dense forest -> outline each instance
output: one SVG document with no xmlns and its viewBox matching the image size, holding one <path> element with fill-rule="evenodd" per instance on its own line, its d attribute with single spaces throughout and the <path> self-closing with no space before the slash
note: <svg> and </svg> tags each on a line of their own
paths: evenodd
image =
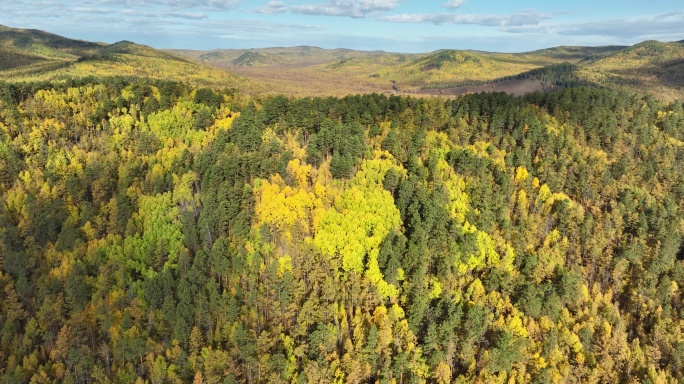
<svg viewBox="0 0 684 384">
<path fill-rule="evenodd" d="M 430 84 L 420 87 L 421 90 L 440 89 L 446 89 L 460 87 L 474 87 L 482 85 L 490 85 L 515 80 L 540 80 L 549 90 L 555 86 L 559 87 L 598 86 L 582 79 L 578 76 L 579 66 L 566 62 L 558 64 L 554 64 L 543 67 L 536 68 L 531 70 L 490 80 L 477 80 L 463 81 L 455 83 Z"/>
<path fill-rule="evenodd" d="M 666 105 L 653 98 L 586 86 L 516 98 L 502 93 L 474 94 L 454 99 L 397 97 L 374 94 L 336 98 L 251 98 L 231 90 L 196 88 L 183 83 L 106 77 L 53 83 L 0 83 L 0 381 L 6 383 L 254 383 L 643 382 L 660 383 L 684 381 L 684 219 L 684 112 L 679 102 Z"/>
</svg>

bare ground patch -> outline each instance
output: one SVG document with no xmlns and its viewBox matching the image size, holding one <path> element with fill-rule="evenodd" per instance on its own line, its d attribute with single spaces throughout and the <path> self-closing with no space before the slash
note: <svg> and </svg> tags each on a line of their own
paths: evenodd
<svg viewBox="0 0 684 384">
<path fill-rule="evenodd" d="M 550 86 L 537 79 L 514 79 L 491 84 L 475 86 L 465 86 L 441 89 L 428 89 L 417 91 L 418 94 L 440 95 L 451 96 L 457 96 L 471 93 L 490 92 L 503 92 L 519 96 L 534 92 L 550 91 L 561 88 L 560 86 Z"/>
</svg>

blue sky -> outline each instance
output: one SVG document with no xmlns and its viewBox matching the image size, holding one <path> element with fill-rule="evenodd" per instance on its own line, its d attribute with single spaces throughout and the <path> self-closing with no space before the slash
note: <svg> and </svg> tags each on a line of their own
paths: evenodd
<svg viewBox="0 0 684 384">
<path fill-rule="evenodd" d="M 646 1 L 614 0 L 534 1 L 520 0 L 200 0 L 13 0 L 0 2 L 0 23 L 13 27 L 41 29 L 72 38 L 111 43 L 121 40 L 128 40 L 161 48 L 209 49 L 310 45 L 328 48 L 344 48 L 401 52 L 425 52 L 443 48 L 458 49 L 474 49 L 504 52 L 519 52 L 561 45 L 629 45 L 648 39 L 671 41 L 684 40 L 684 2 L 671 0 Z"/>
</svg>

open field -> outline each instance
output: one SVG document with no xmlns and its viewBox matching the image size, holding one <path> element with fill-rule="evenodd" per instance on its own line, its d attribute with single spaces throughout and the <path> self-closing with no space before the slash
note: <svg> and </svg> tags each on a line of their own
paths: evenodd
<svg viewBox="0 0 684 384">
<path fill-rule="evenodd" d="M 491 84 L 472 86 L 464 86 L 441 89 L 428 89 L 417 91 L 418 94 L 453 96 L 458 96 L 472 93 L 489 92 L 503 92 L 514 95 L 519 96 L 534 92 L 539 92 L 555 90 L 561 88 L 561 86 L 555 85 L 548 85 L 538 79 L 519 79 L 509 80 Z"/>
</svg>

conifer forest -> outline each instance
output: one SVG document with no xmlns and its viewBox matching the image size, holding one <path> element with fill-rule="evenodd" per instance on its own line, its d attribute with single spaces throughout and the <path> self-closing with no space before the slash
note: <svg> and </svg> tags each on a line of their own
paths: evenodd
<svg viewBox="0 0 684 384">
<path fill-rule="evenodd" d="M 505 93 L 474 93 L 454 98 L 372 94 L 341 97 L 250 96 L 238 90 L 196 86 L 170 80 L 118 77 L 88 77 L 70 81 L 0 82 L 0 382 L 5 383 L 541 383 L 672 383 L 684 381 L 684 112 L 682 104 L 619 90 L 582 86 L 516 97 Z"/>
</svg>

